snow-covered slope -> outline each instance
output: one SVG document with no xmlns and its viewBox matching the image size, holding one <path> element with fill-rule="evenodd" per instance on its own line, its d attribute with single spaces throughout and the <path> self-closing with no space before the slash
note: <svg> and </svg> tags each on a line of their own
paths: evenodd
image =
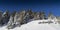
<svg viewBox="0 0 60 30">
<path fill-rule="evenodd" d="M 26 24 L 22 25 L 19 27 L 17 27 L 13 29 L 8 29 L 11 30 L 60 30 L 60 25 L 58 24 L 53 24 L 55 23 L 49 24 L 39 24 L 40 20 L 34 20 L 36 21 L 32 21 Z M 2 26 L 4 27 L 0 27 L 0 30 L 9 30 L 5 27 L 7 26 Z"/>
</svg>

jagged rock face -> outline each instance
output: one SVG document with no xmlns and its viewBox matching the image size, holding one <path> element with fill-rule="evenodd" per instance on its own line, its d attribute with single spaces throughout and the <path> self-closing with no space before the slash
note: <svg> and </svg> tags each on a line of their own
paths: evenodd
<svg viewBox="0 0 60 30">
<path fill-rule="evenodd" d="M 48 19 L 52 19 L 57 18 L 50 12 L 48 15 Z"/>
<path fill-rule="evenodd" d="M 54 15 L 50 14 L 48 15 L 48 19 L 54 19 L 56 17 Z"/>
<path fill-rule="evenodd" d="M 40 13 L 36 13 L 35 12 L 34 17 L 33 19 L 37 20 L 40 19 L 39 14 Z"/>
<path fill-rule="evenodd" d="M 52 20 L 56 23 L 54 24 L 58 23 L 58 20 L 53 14 L 49 13 L 48 18 L 48 19 L 52 19 L 50 21 Z"/>
<path fill-rule="evenodd" d="M 39 15 L 41 16 L 39 16 L 41 20 L 42 19 L 45 19 L 45 12 L 40 12 L 40 14 Z"/>
<path fill-rule="evenodd" d="M 2 12 L 0 12 L 0 20 L 2 17 Z"/>
<path fill-rule="evenodd" d="M 9 19 L 9 13 L 8 12 L 4 12 L 1 19 L 0 25 L 3 25 L 8 23 Z"/>
<path fill-rule="evenodd" d="M 34 19 L 45 19 L 46 17 L 44 12 L 37 12 L 34 17 Z"/>
<path fill-rule="evenodd" d="M 14 28 L 14 26 L 19 26 L 24 23 L 24 21 L 25 11 L 23 11 L 19 13 L 16 12 L 15 15 L 10 17 L 10 21 L 9 21 L 7 29 L 8 27 L 9 29 L 12 28 Z"/>
<path fill-rule="evenodd" d="M 55 17 L 57 18 L 57 21 L 60 25 L 60 15 L 59 17 Z"/>
<path fill-rule="evenodd" d="M 33 13 L 34 18 L 32 19 L 36 19 L 37 17 L 36 12 Z"/>
<path fill-rule="evenodd" d="M 0 19 L 2 16 L 2 12 L 0 12 Z"/>
<path fill-rule="evenodd" d="M 31 21 L 30 19 L 33 19 L 34 16 L 32 11 L 30 9 L 26 14 L 24 19 L 24 23 L 27 23 Z"/>
<path fill-rule="evenodd" d="M 8 28 L 13 25 L 14 18 L 12 17 L 14 16 L 10 16 L 9 23 L 8 21 L 7 28 Z"/>
<path fill-rule="evenodd" d="M 16 13 L 14 17 L 14 23 L 17 27 L 19 25 L 20 27 L 21 23 L 22 19 L 21 20 L 20 14 Z"/>
<path fill-rule="evenodd" d="M 21 13 L 20 11 L 19 17 L 20 15 L 19 20 L 20 18 L 20 23 L 23 24 L 24 24 L 25 14 L 26 16 L 26 11 L 22 11 Z"/>
<path fill-rule="evenodd" d="M 8 30 L 9 29 L 13 28 L 15 19 L 14 19 L 16 12 L 13 12 L 10 17 L 9 20 L 9 21 L 7 25 Z"/>
<path fill-rule="evenodd" d="M 1 25 L 2 13 L 1 11 L 0 14 L 0 25 Z"/>
</svg>

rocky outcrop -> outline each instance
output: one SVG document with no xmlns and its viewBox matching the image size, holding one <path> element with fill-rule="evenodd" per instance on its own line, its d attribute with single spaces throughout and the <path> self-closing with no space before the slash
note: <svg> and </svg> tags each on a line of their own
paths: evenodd
<svg viewBox="0 0 60 30">
<path fill-rule="evenodd" d="M 10 17 L 8 16 L 10 16 L 8 11 L 7 11 L 3 13 L 1 17 L 0 24 L 1 25 L 6 25 L 8 22 Z"/>
</svg>

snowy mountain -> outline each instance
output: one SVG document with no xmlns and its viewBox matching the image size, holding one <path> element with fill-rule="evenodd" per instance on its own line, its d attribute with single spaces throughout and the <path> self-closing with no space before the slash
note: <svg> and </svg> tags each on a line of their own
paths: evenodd
<svg viewBox="0 0 60 30">
<path fill-rule="evenodd" d="M 30 10 L 26 12 L 25 10 L 18 13 L 19 12 L 13 12 L 13 13 L 9 15 L 9 12 L 7 11 L 2 14 L 1 13 L 0 24 L 0 30 L 60 30 L 60 17 L 57 17 L 51 14 L 50 13 L 48 17 L 47 18 L 44 12 L 40 12 L 36 13 L 31 11 L 32 10 Z"/>
</svg>

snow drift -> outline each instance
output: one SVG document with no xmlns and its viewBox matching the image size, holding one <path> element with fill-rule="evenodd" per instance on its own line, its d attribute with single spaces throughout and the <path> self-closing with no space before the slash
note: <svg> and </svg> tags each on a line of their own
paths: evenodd
<svg viewBox="0 0 60 30">
<path fill-rule="evenodd" d="M 26 24 L 22 25 L 19 27 L 17 27 L 13 29 L 8 29 L 11 30 L 60 30 L 60 25 L 58 24 L 50 23 L 52 24 L 45 23 L 47 24 L 39 24 L 40 20 L 34 20 L 36 21 L 32 21 Z M 4 27 L 0 27 L 0 30 L 8 30 L 5 25 Z"/>
</svg>

